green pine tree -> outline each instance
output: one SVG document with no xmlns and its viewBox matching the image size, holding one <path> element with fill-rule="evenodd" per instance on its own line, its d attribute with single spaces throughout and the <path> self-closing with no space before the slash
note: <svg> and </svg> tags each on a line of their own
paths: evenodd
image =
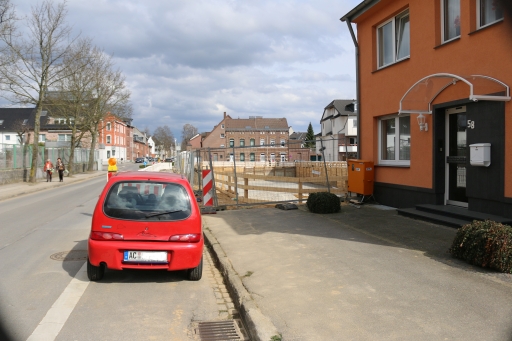
<svg viewBox="0 0 512 341">
<path fill-rule="evenodd" d="M 311 122 L 310 122 L 308 127 L 306 136 L 305 141 L 305 146 L 309 148 L 314 148 L 316 144 L 315 141 L 315 136 Z"/>
</svg>

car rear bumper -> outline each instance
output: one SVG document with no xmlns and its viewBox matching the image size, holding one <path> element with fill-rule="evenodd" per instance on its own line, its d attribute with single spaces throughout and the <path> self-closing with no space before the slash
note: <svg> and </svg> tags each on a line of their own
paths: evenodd
<svg viewBox="0 0 512 341">
<path fill-rule="evenodd" d="M 110 269 L 118 270 L 129 269 L 165 269 L 169 271 L 181 270 L 194 268 L 198 266 L 201 260 L 204 244 L 204 237 L 199 242 L 195 243 L 167 242 L 151 242 L 129 241 L 100 241 L 88 239 L 88 255 L 90 263 L 95 266 L 99 266 L 102 262 Z M 155 263 L 140 263 L 124 262 L 124 251 L 167 251 L 167 264 Z"/>
</svg>

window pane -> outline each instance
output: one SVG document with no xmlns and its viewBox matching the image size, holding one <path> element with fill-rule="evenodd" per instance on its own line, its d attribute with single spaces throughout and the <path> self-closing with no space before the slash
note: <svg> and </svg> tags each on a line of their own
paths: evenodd
<svg viewBox="0 0 512 341">
<path fill-rule="evenodd" d="M 240 161 L 245 161 L 245 154 L 244 153 L 240 153 Z"/>
<path fill-rule="evenodd" d="M 391 22 L 383 26 L 378 29 L 379 49 L 379 66 L 383 66 L 389 64 L 393 62 L 393 41 L 392 22 Z"/>
<path fill-rule="evenodd" d="M 460 36 L 460 0 L 444 0 L 444 40 L 449 40 L 456 37 Z"/>
<path fill-rule="evenodd" d="M 410 132 L 410 115 L 405 117 L 400 117 L 399 120 L 399 160 L 410 160 L 410 139 L 411 141 Z"/>
<path fill-rule="evenodd" d="M 395 119 L 391 119 L 389 120 L 382 120 L 382 139 L 381 144 L 382 148 L 381 153 L 381 160 L 395 160 Z"/>
<path fill-rule="evenodd" d="M 410 42 L 409 15 L 407 14 L 397 20 L 397 43 L 398 47 L 397 52 L 397 59 L 401 59 L 406 57 L 410 55 Z"/>
<path fill-rule="evenodd" d="M 480 26 L 484 26 L 491 23 L 503 19 L 503 13 L 501 5 L 498 1 L 494 0 L 480 0 Z"/>
</svg>

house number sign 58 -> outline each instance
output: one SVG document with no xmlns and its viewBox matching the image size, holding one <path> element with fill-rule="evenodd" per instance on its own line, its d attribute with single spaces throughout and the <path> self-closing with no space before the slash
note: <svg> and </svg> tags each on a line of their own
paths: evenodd
<svg viewBox="0 0 512 341">
<path fill-rule="evenodd" d="M 475 121 L 471 120 L 467 120 L 467 128 L 470 129 L 474 129 L 475 127 Z"/>
</svg>

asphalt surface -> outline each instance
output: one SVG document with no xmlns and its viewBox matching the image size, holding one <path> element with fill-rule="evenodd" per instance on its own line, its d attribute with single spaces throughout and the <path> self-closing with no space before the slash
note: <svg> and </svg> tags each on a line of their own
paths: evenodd
<svg viewBox="0 0 512 341">
<path fill-rule="evenodd" d="M 203 221 L 207 243 L 219 265 L 236 306 L 244 318 L 253 340 L 297 340 L 402 340 L 406 339 L 427 340 L 512 340 L 512 275 L 483 270 L 452 258 L 447 252 L 456 233 L 455 229 L 398 216 L 395 209 L 377 205 L 365 205 L 358 209 L 349 205 L 343 205 L 341 213 L 326 215 L 311 214 L 302 204 L 298 210 L 285 211 L 274 208 L 249 208 L 203 215 Z M 35 184 L 19 183 L 0 186 L 0 200 L 102 176 L 107 177 L 105 170 L 65 177 L 63 182 L 39 182 Z"/>
</svg>

